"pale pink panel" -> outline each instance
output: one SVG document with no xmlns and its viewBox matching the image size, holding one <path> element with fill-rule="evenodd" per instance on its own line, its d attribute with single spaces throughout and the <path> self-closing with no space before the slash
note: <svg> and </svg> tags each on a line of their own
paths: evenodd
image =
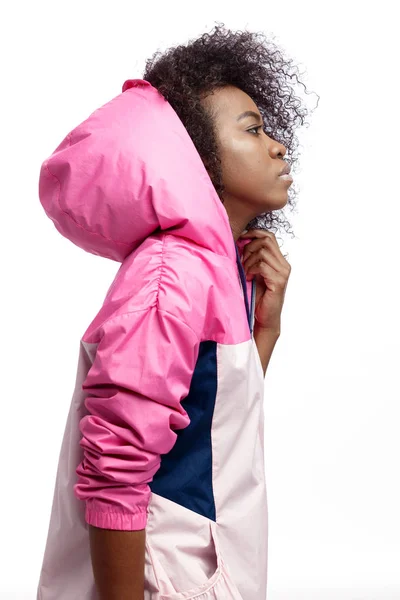
<svg viewBox="0 0 400 600">
<path fill-rule="evenodd" d="M 268 515 L 264 449 L 264 379 L 262 367 L 255 341 L 252 339 L 241 344 L 231 345 L 217 345 L 217 358 L 218 389 L 212 426 L 213 485 L 221 553 L 244 600 L 265 600 L 266 594 L 268 554 Z"/>
<path fill-rule="evenodd" d="M 249 596 L 243 597 L 236 585 L 231 572 L 222 555 L 220 543 L 220 532 L 218 524 L 203 517 L 156 494 L 152 494 L 152 498 L 149 507 L 149 520 L 146 532 L 145 587 L 144 600 L 250 600 Z"/>
</svg>

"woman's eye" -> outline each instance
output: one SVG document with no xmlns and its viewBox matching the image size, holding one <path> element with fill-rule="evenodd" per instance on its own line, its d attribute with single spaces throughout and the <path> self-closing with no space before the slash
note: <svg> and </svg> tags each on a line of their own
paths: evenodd
<svg viewBox="0 0 400 600">
<path fill-rule="evenodd" d="M 261 135 L 258 132 L 258 130 L 262 129 L 262 126 L 256 126 L 254 127 L 253 127 L 247 130 L 247 131 L 251 132 L 254 131 L 256 132 L 255 135 Z"/>
</svg>

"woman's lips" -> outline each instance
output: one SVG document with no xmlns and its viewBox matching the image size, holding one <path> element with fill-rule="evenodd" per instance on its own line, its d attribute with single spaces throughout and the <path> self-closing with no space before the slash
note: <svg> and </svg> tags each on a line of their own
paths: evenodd
<svg viewBox="0 0 400 600">
<path fill-rule="evenodd" d="M 293 177 L 289 174 L 291 173 L 287 173 L 280 175 L 279 178 L 285 180 L 293 182 L 291 181 L 293 181 Z"/>
<path fill-rule="evenodd" d="M 283 168 L 280 173 L 280 176 L 287 174 L 290 174 L 291 170 L 291 167 L 289 163 L 285 162 L 285 164 Z"/>
</svg>

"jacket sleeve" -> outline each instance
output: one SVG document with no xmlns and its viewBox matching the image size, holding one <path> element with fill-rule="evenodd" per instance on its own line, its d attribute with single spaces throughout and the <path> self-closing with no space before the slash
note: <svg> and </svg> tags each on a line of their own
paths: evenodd
<svg viewBox="0 0 400 600">
<path fill-rule="evenodd" d="M 145 528 L 147 521 L 147 509 L 151 493 L 149 485 L 160 466 L 160 455 L 168 453 L 172 449 L 177 438 L 176 429 L 182 429 L 189 425 L 189 418 L 180 401 L 188 395 L 199 349 L 198 338 L 191 328 L 166 311 L 153 307 L 118 315 L 102 325 L 102 333 L 93 363 L 82 385 L 86 393 L 85 406 L 88 412 L 80 421 L 81 442 L 84 458 L 77 468 L 78 481 L 73 488 L 77 498 L 86 501 L 85 522 L 100 528 L 124 530 L 139 530 Z"/>
</svg>

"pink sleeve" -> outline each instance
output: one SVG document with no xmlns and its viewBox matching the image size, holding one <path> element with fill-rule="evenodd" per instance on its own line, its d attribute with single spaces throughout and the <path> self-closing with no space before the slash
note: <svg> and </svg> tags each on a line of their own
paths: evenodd
<svg viewBox="0 0 400 600">
<path fill-rule="evenodd" d="M 76 498 L 86 501 L 85 521 L 100 528 L 124 530 L 139 530 L 145 528 L 147 521 L 147 509 L 151 493 L 148 485 L 160 466 L 160 455 L 169 453 L 178 437 L 174 429 L 182 429 L 189 425 L 189 418 L 180 401 L 188 395 L 199 349 L 199 340 L 191 328 L 167 312 L 153 307 L 116 316 L 102 325 L 102 334 L 94 361 L 82 386 L 87 393 L 85 405 L 89 413 L 80 420 L 81 444 L 85 456 L 76 470 L 78 481 L 74 487 Z"/>
</svg>

